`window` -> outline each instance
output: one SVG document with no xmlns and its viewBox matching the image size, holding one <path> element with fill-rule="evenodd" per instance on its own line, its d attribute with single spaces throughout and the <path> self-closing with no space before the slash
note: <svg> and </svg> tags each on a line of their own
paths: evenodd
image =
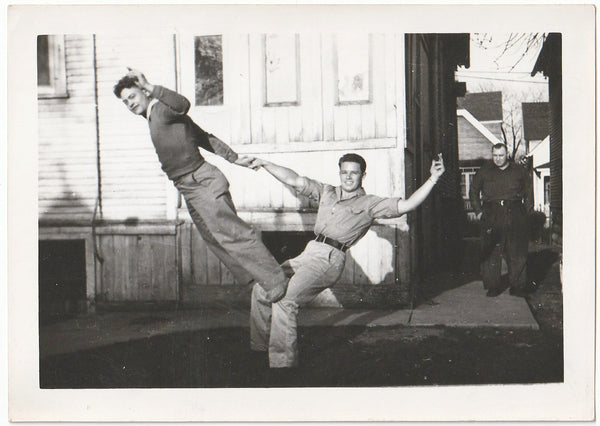
<svg viewBox="0 0 600 426">
<path fill-rule="evenodd" d="M 471 184 L 474 177 L 478 169 L 477 167 L 471 167 L 467 168 L 465 167 L 461 167 L 461 194 L 464 200 L 469 199 L 469 193 Z"/>
<path fill-rule="evenodd" d="M 544 194 L 544 204 L 549 206 L 550 202 L 550 178 L 549 176 L 545 176 L 543 180 Z"/>
<path fill-rule="evenodd" d="M 265 68 L 266 90 L 266 106 L 299 105 L 299 71 L 298 48 L 299 39 L 297 35 L 284 35 L 270 34 L 265 36 Z"/>
<path fill-rule="evenodd" d="M 344 34 L 336 36 L 337 100 L 338 104 L 358 104 L 369 103 L 371 99 L 371 39 L 370 35 Z"/>
<path fill-rule="evenodd" d="M 66 68 L 64 48 L 64 35 L 39 35 L 37 38 L 37 71 L 38 97 L 44 98 L 57 97 L 67 97 L 66 72 Z"/>
<path fill-rule="evenodd" d="M 194 50 L 195 48 L 195 102 L 197 106 L 222 105 L 224 97 L 223 82 L 222 35 L 211 35 L 209 36 L 201 36 L 195 37 Z"/>
</svg>

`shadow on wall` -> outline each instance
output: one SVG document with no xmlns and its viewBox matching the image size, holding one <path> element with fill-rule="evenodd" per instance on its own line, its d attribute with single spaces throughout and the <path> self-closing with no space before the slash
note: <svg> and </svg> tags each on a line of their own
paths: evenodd
<svg viewBox="0 0 600 426">
<path fill-rule="evenodd" d="M 397 230 L 395 226 L 377 224 L 372 226 L 361 242 L 352 249 L 346 253 L 346 266 L 342 276 L 331 290 L 335 297 L 344 308 L 364 308 L 371 307 L 384 308 L 399 307 L 408 303 L 408 283 L 399 279 L 401 274 L 400 255 L 395 250 L 396 234 Z"/>
<path fill-rule="evenodd" d="M 47 196 L 51 197 L 52 203 L 46 206 L 39 206 L 39 222 L 42 227 L 42 225 L 65 222 L 91 222 L 93 214 L 93 208 L 84 202 L 82 197 L 78 193 L 72 189 L 65 170 L 65 165 L 61 161 L 54 164 L 54 171 L 50 172 L 56 176 L 39 176 L 39 186 L 38 205 L 44 201 L 43 197 Z M 60 189 L 60 193 L 56 195 L 57 189 Z"/>
<path fill-rule="evenodd" d="M 83 239 L 70 239 L 53 236 L 52 240 L 40 238 L 38 254 L 38 286 L 39 316 L 40 324 L 44 324 L 64 318 L 86 310 L 86 270 L 85 243 Z M 60 194 L 53 197 L 52 203 L 47 206 L 41 206 L 38 227 L 64 225 L 74 222 L 82 222 L 87 225 L 91 224 L 93 211 L 71 187 L 66 176 L 65 168 L 63 163 L 57 163 L 55 167 Z M 40 177 L 39 184 L 40 203 L 46 193 L 52 193 L 51 180 Z"/>
</svg>

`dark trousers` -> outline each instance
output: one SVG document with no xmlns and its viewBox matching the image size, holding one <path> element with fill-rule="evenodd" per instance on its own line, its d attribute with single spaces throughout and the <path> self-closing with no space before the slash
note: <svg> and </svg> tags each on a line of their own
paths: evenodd
<svg viewBox="0 0 600 426">
<path fill-rule="evenodd" d="M 482 228 L 482 246 L 481 271 L 484 287 L 488 289 L 494 289 L 500 287 L 502 257 L 506 261 L 508 268 L 508 277 L 511 288 L 516 288 L 526 286 L 526 265 L 528 250 L 528 237 L 527 216 L 524 205 L 519 202 L 512 202 L 502 205 L 496 202 L 488 202 L 483 205 Z"/>
<path fill-rule="evenodd" d="M 185 198 L 191 217 L 207 245 L 232 273 L 239 284 L 247 284 L 255 280 L 267 291 L 286 284 L 287 279 L 282 268 L 264 245 L 255 229 L 240 218 L 237 213 L 229 191 L 229 182 L 219 169 L 208 162 L 204 162 L 198 169 L 177 179 L 174 184 Z"/>
</svg>

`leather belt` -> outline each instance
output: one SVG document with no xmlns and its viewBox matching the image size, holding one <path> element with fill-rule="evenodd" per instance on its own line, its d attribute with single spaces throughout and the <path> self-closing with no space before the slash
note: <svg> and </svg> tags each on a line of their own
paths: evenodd
<svg viewBox="0 0 600 426">
<path fill-rule="evenodd" d="M 513 199 L 509 200 L 488 200 L 483 203 L 488 203 L 503 206 L 508 206 L 516 204 L 522 204 L 523 202 L 522 200 L 518 199 Z"/>
<path fill-rule="evenodd" d="M 322 242 L 331 246 L 343 252 L 347 252 L 346 251 L 350 246 L 346 244 L 325 236 L 322 234 L 318 234 L 315 239 L 315 241 L 320 242 Z"/>
</svg>

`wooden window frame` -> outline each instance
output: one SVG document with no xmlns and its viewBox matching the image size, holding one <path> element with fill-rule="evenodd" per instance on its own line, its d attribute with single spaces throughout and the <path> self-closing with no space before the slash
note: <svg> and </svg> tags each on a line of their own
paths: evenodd
<svg viewBox="0 0 600 426">
<path fill-rule="evenodd" d="M 465 184 L 466 192 L 465 196 L 461 197 L 465 200 L 469 200 L 470 185 L 471 187 L 472 177 L 470 177 L 475 175 L 479 169 L 479 167 L 460 167 L 461 177 L 461 181 Z"/>
<path fill-rule="evenodd" d="M 339 60 L 338 35 L 334 36 L 334 53 L 333 57 L 334 61 L 334 76 L 335 82 L 334 86 L 335 94 L 335 106 L 360 105 L 367 105 L 373 103 L 373 39 L 372 34 L 368 34 L 368 74 L 368 99 L 364 100 L 350 101 L 340 101 L 339 84 Z"/>
<path fill-rule="evenodd" d="M 66 68 L 65 45 L 65 35 L 46 35 L 48 38 L 48 54 L 50 85 L 38 85 L 38 98 L 68 98 Z"/>
<path fill-rule="evenodd" d="M 267 34 L 264 34 L 262 44 L 264 68 L 264 107 L 298 106 L 301 104 L 301 96 L 300 85 L 301 81 L 300 70 L 300 43 L 299 34 L 294 34 L 294 50 L 293 56 L 295 61 L 296 75 L 295 87 L 296 89 L 296 101 L 268 102 L 267 71 L 268 64 L 267 51 Z"/>
</svg>

